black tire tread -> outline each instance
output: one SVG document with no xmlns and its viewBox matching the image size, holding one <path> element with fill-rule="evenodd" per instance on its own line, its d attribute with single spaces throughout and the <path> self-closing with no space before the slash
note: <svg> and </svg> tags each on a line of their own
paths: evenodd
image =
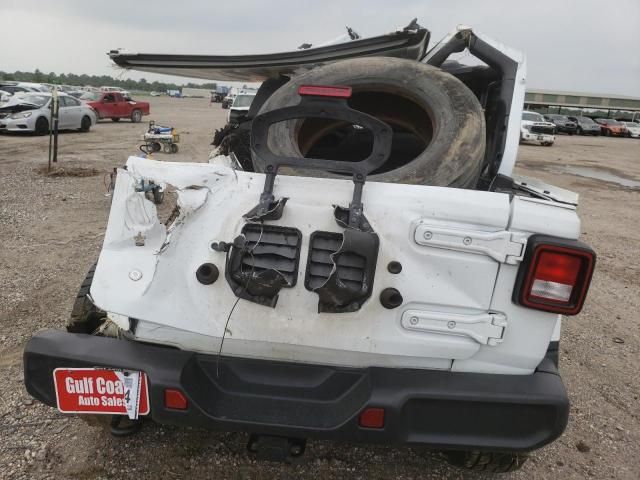
<svg viewBox="0 0 640 480">
<path fill-rule="evenodd" d="M 346 85 L 365 91 L 369 88 L 392 92 L 410 99 L 427 111 L 434 111 L 436 116 L 434 135 L 427 148 L 413 160 L 388 171 L 369 175 L 369 181 L 431 185 L 464 188 L 474 188 L 479 178 L 485 151 L 485 121 L 481 106 L 476 96 L 457 78 L 435 67 L 402 59 L 367 57 L 339 61 L 315 68 L 296 77 L 275 91 L 260 108 L 260 114 L 299 103 L 298 87 L 303 84 Z M 273 125 L 268 140 L 271 151 L 277 155 L 298 157 L 302 156 L 297 144 L 298 121 L 292 120 Z M 255 171 L 263 173 L 265 166 L 264 160 L 257 157 L 252 159 Z M 314 171 L 312 176 L 328 178 L 341 178 L 328 172 Z M 298 174 L 296 168 L 288 167 L 282 170 L 284 174 Z"/>
<path fill-rule="evenodd" d="M 96 307 L 93 303 L 90 297 L 90 290 L 95 272 L 96 264 L 93 264 L 86 275 L 80 287 L 73 305 L 70 317 L 66 325 L 67 331 L 74 333 L 86 333 L 90 334 L 96 331 L 99 326 L 103 323 L 106 316 L 105 312 Z"/>
<path fill-rule="evenodd" d="M 49 121 L 44 117 L 39 117 L 36 121 L 34 132 L 37 135 L 45 135 L 49 133 L 50 127 Z M 46 122 L 46 129 L 43 128 L 39 128 L 39 124 L 44 124 L 41 122 Z"/>
<path fill-rule="evenodd" d="M 94 263 L 90 268 L 81 284 L 74 303 L 70 317 L 67 323 L 67 331 L 74 333 L 84 333 L 91 334 L 95 332 L 100 325 L 104 322 L 105 316 L 105 312 L 97 308 L 90 299 L 90 291 L 97 263 Z M 77 415 L 80 419 L 90 426 L 102 429 L 106 432 L 110 432 L 111 415 L 88 415 Z"/>
<path fill-rule="evenodd" d="M 86 132 L 90 131 L 91 125 L 91 120 L 89 116 L 86 115 L 82 117 L 80 131 L 82 132 Z M 88 124 L 87 124 L 85 120 L 88 120 Z"/>
</svg>

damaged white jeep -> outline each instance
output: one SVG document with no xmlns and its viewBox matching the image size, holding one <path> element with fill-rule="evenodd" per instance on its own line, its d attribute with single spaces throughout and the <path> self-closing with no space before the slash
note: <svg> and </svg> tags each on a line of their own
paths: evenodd
<svg viewBox="0 0 640 480">
<path fill-rule="evenodd" d="M 303 454 L 307 438 L 429 447 L 442 451 L 455 466 L 498 472 L 519 468 L 529 452 L 557 439 L 567 424 L 570 404 L 557 367 L 561 315 L 576 315 L 582 308 L 595 264 L 594 250 L 578 241 L 577 194 L 512 175 L 519 141 L 525 82 L 524 56 L 466 28 L 459 28 L 429 50 L 429 32 L 415 23 L 388 35 L 278 54 L 239 56 L 207 56 L 110 53 L 115 63 L 126 68 L 212 79 L 263 82 L 248 114 L 239 125 L 216 132 L 217 156 L 208 163 L 165 163 L 132 156 L 118 174 L 103 249 L 79 293 L 67 332 L 50 330 L 35 334 L 24 350 L 25 384 L 31 396 L 64 412 L 108 419 L 116 435 L 136 431 L 143 420 L 249 433 L 249 452 L 286 461 Z M 150 184 L 177 192 L 177 206 L 164 225 L 147 195 Z M 449 58 L 466 50 L 481 61 L 467 66 Z"/>
</svg>

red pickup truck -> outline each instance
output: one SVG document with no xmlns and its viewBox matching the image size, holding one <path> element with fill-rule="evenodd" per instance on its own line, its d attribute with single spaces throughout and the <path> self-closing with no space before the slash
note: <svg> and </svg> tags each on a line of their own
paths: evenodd
<svg viewBox="0 0 640 480">
<path fill-rule="evenodd" d="M 143 115 L 148 115 L 150 112 L 150 106 L 148 102 L 135 101 L 117 92 L 89 92 L 80 98 L 88 105 L 95 110 L 97 119 L 111 118 L 115 123 L 122 118 L 129 118 L 132 122 L 137 123 L 141 121 Z"/>
</svg>

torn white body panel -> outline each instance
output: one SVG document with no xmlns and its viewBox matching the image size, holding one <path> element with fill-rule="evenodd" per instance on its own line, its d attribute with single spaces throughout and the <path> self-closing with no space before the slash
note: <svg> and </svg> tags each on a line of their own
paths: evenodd
<svg viewBox="0 0 640 480">
<path fill-rule="evenodd" d="M 281 289 L 275 309 L 244 300 L 238 300 L 225 278 L 225 253 L 212 250 L 212 242 L 233 242 L 245 223 L 243 215 L 257 205 L 265 181 L 262 174 L 234 171 L 221 161 L 210 164 L 165 163 L 130 157 L 127 170 L 119 171 L 107 233 L 90 291 L 97 306 L 111 313 L 134 319 L 131 335 L 134 339 L 208 353 L 218 353 L 227 321 L 223 355 L 351 366 L 387 366 L 530 374 L 540 361 L 556 325 L 557 315 L 522 308 L 512 303 L 510 296 L 518 266 L 516 250 L 524 247 L 528 233 L 537 232 L 576 238 L 580 228 L 574 209 L 559 209 L 563 223 L 550 227 L 548 214 L 555 214 L 553 202 L 529 202 L 525 213 L 541 224 L 520 221 L 517 205 L 505 194 L 425 186 L 367 183 L 364 188 L 364 212 L 380 240 L 372 295 L 356 313 L 318 313 L 318 295 L 304 286 L 310 235 L 315 231 L 342 232 L 333 215 L 333 204 L 348 206 L 353 190 L 352 181 L 278 175 L 274 191 L 276 197 L 289 197 L 282 218 L 269 224 L 297 228 L 303 235 L 296 287 Z M 141 179 L 175 186 L 181 213 L 168 229 L 158 221 L 154 204 L 134 189 Z M 401 291 L 404 301 L 400 307 L 390 310 L 380 305 L 380 292 L 389 286 Z M 216 282 L 208 286 L 197 281 L 195 272 L 202 263 L 213 263 L 221 273 Z M 475 248 L 462 242 L 466 238 L 500 238 L 488 248 Z M 425 238 L 425 226 L 431 226 L 441 234 L 436 244 L 416 240 L 417 230 Z M 392 261 L 401 262 L 402 272 L 392 275 L 386 267 Z M 442 329 L 442 319 L 459 319 L 457 328 Z M 410 322 L 413 316 L 422 318 L 418 327 Z M 442 241 L 444 233 L 452 245 Z"/>
</svg>

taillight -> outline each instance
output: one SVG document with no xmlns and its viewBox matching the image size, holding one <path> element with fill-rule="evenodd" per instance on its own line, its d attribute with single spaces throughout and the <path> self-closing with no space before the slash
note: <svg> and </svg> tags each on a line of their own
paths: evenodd
<svg viewBox="0 0 640 480">
<path fill-rule="evenodd" d="M 575 315 L 582 309 L 592 276 L 596 258 L 595 252 L 589 247 L 581 242 L 540 235 L 533 235 L 528 240 L 526 254 L 519 270 L 513 297 L 514 302 L 530 308 L 568 315 Z"/>
<path fill-rule="evenodd" d="M 318 96 L 323 97 L 346 98 L 350 98 L 352 94 L 352 90 L 351 87 L 345 86 L 327 86 L 305 85 L 301 85 L 298 90 L 298 94 L 302 96 Z"/>
</svg>

